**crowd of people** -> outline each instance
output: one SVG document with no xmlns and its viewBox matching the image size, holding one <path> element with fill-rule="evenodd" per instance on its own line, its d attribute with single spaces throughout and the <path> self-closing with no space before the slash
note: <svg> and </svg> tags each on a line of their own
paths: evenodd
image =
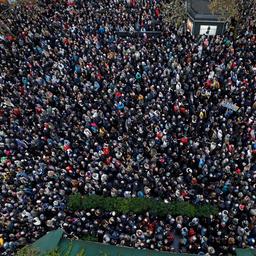
<svg viewBox="0 0 256 256">
<path fill-rule="evenodd" d="M 235 36 L 229 33 L 219 36 L 194 36 L 187 32 L 180 33 L 174 28 L 164 25 L 160 5 L 162 1 L 80 0 L 73 2 L 40 0 L 37 7 L 15 7 L 9 20 L 13 33 L 0 40 L 0 217 L 0 255 L 11 255 L 19 248 L 34 241 L 49 231 L 61 227 L 67 234 L 75 237 L 94 236 L 101 242 L 112 244 L 166 251 L 187 252 L 202 255 L 225 255 L 234 253 L 235 248 L 256 247 L 256 38 L 255 16 L 248 15 L 241 34 Z M 206 218 L 189 218 L 185 216 L 168 216 L 161 218 L 148 213 L 124 215 L 116 212 L 103 212 L 97 209 L 72 212 L 67 207 L 67 196 L 74 192 L 123 197 L 152 197 L 171 202 L 177 200 L 188 201 L 196 205 L 208 203 L 219 207 L 219 215 Z M 115 31 L 125 31 L 131 34 L 136 31 L 144 32 L 137 36 L 119 37 Z M 148 36 L 146 31 L 162 32 L 156 36 Z"/>
</svg>

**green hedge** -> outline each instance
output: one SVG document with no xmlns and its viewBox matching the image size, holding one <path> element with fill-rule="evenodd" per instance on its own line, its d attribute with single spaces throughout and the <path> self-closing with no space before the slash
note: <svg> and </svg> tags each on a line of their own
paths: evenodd
<svg viewBox="0 0 256 256">
<path fill-rule="evenodd" d="M 105 197 L 97 195 L 84 196 L 78 193 L 70 195 L 68 199 L 68 207 L 72 210 L 79 210 L 100 209 L 106 211 L 114 211 L 126 214 L 131 213 L 142 214 L 148 211 L 149 212 L 160 217 L 164 217 L 168 214 L 175 216 L 181 215 L 189 217 L 208 217 L 211 215 L 216 215 L 218 212 L 218 208 L 212 205 L 207 204 L 199 206 L 198 205 L 194 205 L 188 202 L 179 201 L 168 203 L 150 198 L 132 198 L 110 197 Z"/>
</svg>

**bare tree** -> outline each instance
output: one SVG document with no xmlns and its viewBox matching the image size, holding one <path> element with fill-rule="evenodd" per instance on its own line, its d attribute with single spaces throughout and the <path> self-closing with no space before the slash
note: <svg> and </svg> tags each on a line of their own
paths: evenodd
<svg viewBox="0 0 256 256">
<path fill-rule="evenodd" d="M 186 9 L 185 0 L 172 0 L 167 3 L 162 4 L 163 19 L 165 23 L 169 25 L 174 26 L 177 28 L 179 28 L 184 20 L 186 19 Z"/>
<path fill-rule="evenodd" d="M 230 1 L 224 0 L 214 0 L 210 1 L 209 7 L 212 13 L 214 14 L 218 14 L 222 20 L 228 20 L 232 18 L 233 17 L 238 17 L 239 13 L 238 5 L 236 4 L 237 0 L 228 0 Z"/>
<path fill-rule="evenodd" d="M 215 14 L 219 14 L 223 20 L 229 20 L 232 18 L 237 20 L 238 21 L 243 17 L 244 13 L 250 11 L 247 9 L 254 5 L 256 5 L 256 0 L 211 0 L 209 6 L 210 10 Z"/>
</svg>

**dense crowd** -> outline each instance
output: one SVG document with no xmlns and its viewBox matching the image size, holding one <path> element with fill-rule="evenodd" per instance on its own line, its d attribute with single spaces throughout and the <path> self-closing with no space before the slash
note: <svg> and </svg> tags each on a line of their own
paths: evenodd
<svg viewBox="0 0 256 256">
<path fill-rule="evenodd" d="M 248 15 L 242 33 L 235 37 L 231 32 L 221 36 L 207 36 L 195 37 L 188 33 L 178 33 L 176 29 L 163 25 L 159 1 L 113 0 L 63 2 L 42 0 L 39 7 L 15 8 L 9 20 L 13 33 L 0 41 L 0 176 L 0 255 L 11 255 L 18 248 L 37 239 L 49 231 L 61 227 L 67 234 L 80 238 L 84 236 L 95 236 L 101 242 L 150 249 L 196 253 L 203 255 L 227 255 L 237 248 L 256 247 L 256 92 L 256 31 L 255 16 Z M 122 215 L 115 212 L 103 212 L 97 209 L 73 212 L 66 208 L 67 198 L 72 192 L 127 197 L 154 197 L 170 202 L 177 200 L 186 200 L 196 205 L 207 203 L 218 206 L 220 210 L 218 215 L 207 218 L 188 218 L 184 216 L 168 216 L 161 218 L 149 214 L 141 215 Z M 137 36 L 118 37 L 115 31 L 161 31 L 160 35 L 150 37 L 145 32 Z"/>
</svg>

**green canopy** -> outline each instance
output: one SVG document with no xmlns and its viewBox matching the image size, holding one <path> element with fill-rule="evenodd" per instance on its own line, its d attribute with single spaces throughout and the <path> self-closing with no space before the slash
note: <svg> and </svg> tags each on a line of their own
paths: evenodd
<svg viewBox="0 0 256 256">
<path fill-rule="evenodd" d="M 239 256 L 256 256 L 256 251 L 255 249 L 251 249 L 247 248 L 249 249 L 236 249 L 236 255 Z"/>
<path fill-rule="evenodd" d="M 58 247 L 64 233 L 62 229 L 57 229 L 57 230 L 49 232 L 45 235 L 36 241 L 32 244 L 32 247 L 39 250 L 41 255 L 42 255 L 57 248 Z"/>
<path fill-rule="evenodd" d="M 192 254 L 181 254 L 177 253 L 159 252 L 151 250 L 145 250 L 147 249 L 142 250 L 126 247 L 116 246 L 98 243 L 96 242 L 92 242 L 77 240 L 79 241 L 73 241 L 71 242 L 72 246 L 72 250 L 70 254 L 71 256 L 75 256 L 82 248 L 86 252 L 86 256 L 106 256 L 159 256 L 192 256 Z M 70 245 L 70 241 L 66 239 L 62 239 L 59 245 L 60 249 L 64 251 L 67 251 Z"/>
<path fill-rule="evenodd" d="M 92 242 L 80 240 L 70 240 L 63 238 L 63 230 L 59 229 L 54 231 L 49 232 L 38 240 L 32 244 L 32 247 L 39 250 L 41 256 L 42 255 L 55 249 L 59 249 L 61 255 L 65 255 L 65 252 L 70 252 L 68 256 L 77 256 L 82 249 L 85 252 L 86 256 L 146 256 L 192 256 L 192 254 L 186 254 L 163 252 L 159 252 L 151 250 L 140 250 L 133 248 L 117 246 L 109 245 L 96 242 Z"/>
</svg>

